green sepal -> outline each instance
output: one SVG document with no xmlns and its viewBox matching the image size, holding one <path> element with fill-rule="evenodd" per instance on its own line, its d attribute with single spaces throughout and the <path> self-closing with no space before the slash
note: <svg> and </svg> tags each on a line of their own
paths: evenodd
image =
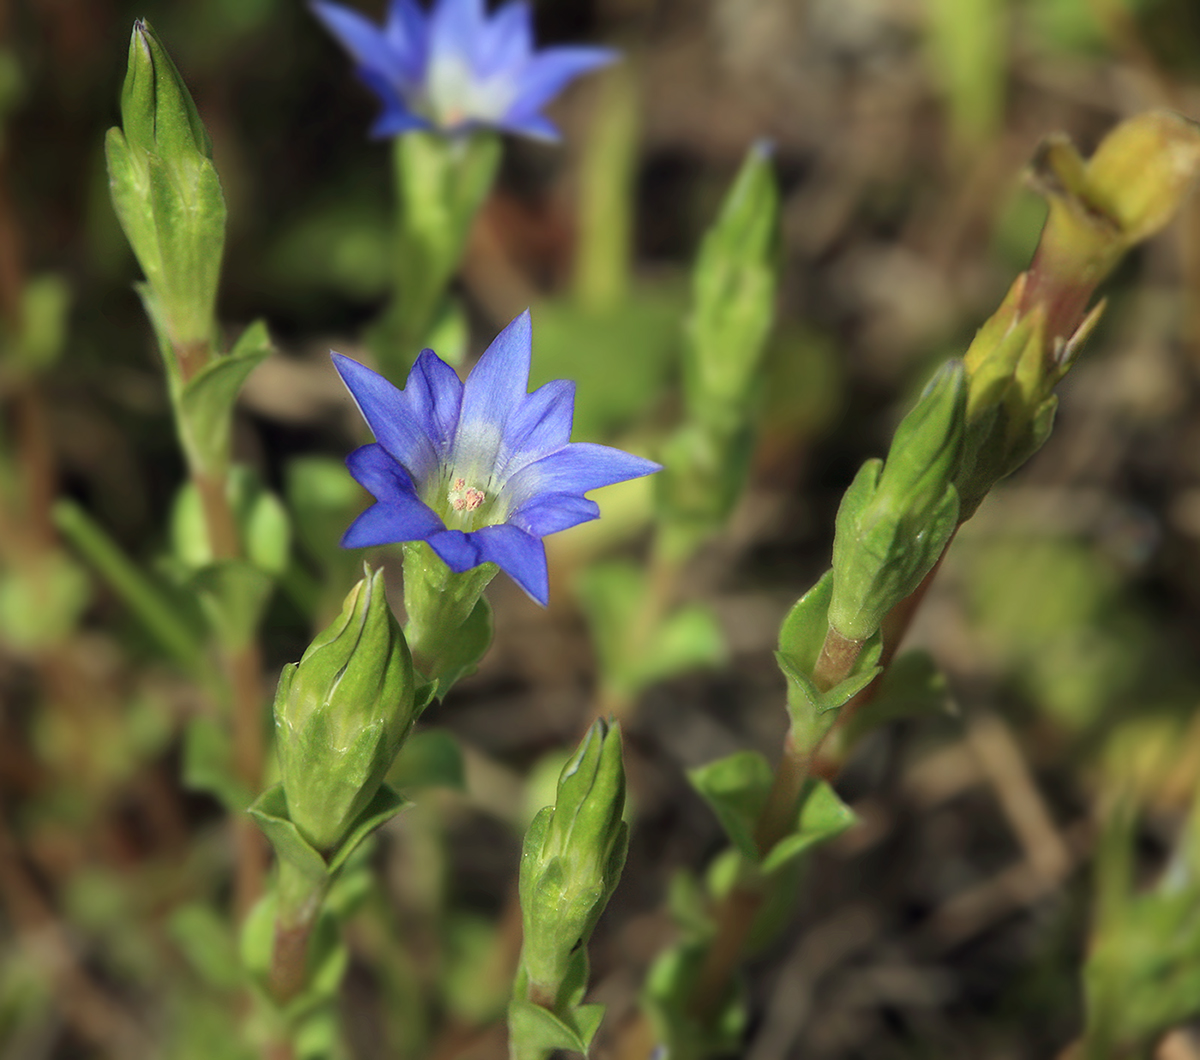
<svg viewBox="0 0 1200 1060">
<path fill-rule="evenodd" d="M 741 855 L 753 863 L 760 859 L 754 835 L 758 819 L 767 800 L 773 781 L 772 770 L 766 759 L 757 752 L 744 750 L 687 772 L 688 780 L 713 810 L 729 838 Z"/>
<path fill-rule="evenodd" d="M 221 474 L 228 465 L 229 459 L 232 413 L 239 392 L 252 371 L 270 355 L 272 347 L 265 323 L 260 320 L 250 325 L 243 333 L 230 353 L 209 362 L 183 387 L 179 403 L 180 429 L 191 467 L 212 474 Z"/>
<path fill-rule="evenodd" d="M 404 634 L 411 651 L 415 670 L 436 685 L 435 696 L 441 701 L 457 680 L 473 672 L 490 645 L 493 632 L 491 609 L 482 593 L 499 569 L 495 563 L 485 563 L 464 572 L 452 572 L 425 541 L 407 542 L 403 545 L 404 599 L 407 616 Z"/>
<path fill-rule="evenodd" d="M 707 952 L 705 944 L 685 942 L 668 949 L 659 956 L 648 971 L 640 998 L 642 1006 L 654 1030 L 657 1043 L 665 1047 L 668 1060 L 702 1060 L 707 1056 L 741 1054 L 747 1019 L 744 985 L 738 978 L 711 1018 L 701 1023 L 688 1011 L 695 985 Z"/>
<path fill-rule="evenodd" d="M 959 501 L 954 483 L 962 458 L 967 402 L 967 384 L 962 362 L 952 360 L 932 379 L 917 404 L 898 426 L 885 463 L 872 459 L 862 466 L 843 498 L 837 514 L 833 556 L 834 581 L 828 616 L 830 625 L 847 640 L 862 641 L 876 633 L 889 609 L 913 592 L 937 562 L 958 523 Z"/>
<path fill-rule="evenodd" d="M 339 847 L 326 858 L 307 841 L 289 818 L 282 784 L 276 784 L 264 791 L 247 810 L 272 843 L 278 858 L 286 861 L 312 883 L 327 881 L 342 867 L 353 852 L 373 831 L 411 804 L 406 799 L 386 785 L 382 785 L 373 798 L 348 829 Z"/>
<path fill-rule="evenodd" d="M 465 769 L 461 747 L 453 734 L 443 729 L 425 729 L 408 736 L 387 776 L 387 783 L 399 790 L 439 787 L 462 792 L 466 790 Z"/>
<path fill-rule="evenodd" d="M 828 629 L 828 608 L 833 589 L 833 571 L 828 571 L 793 607 L 782 623 L 776 660 L 788 683 L 788 709 L 794 739 L 801 748 L 814 749 L 836 721 L 840 708 L 874 679 L 882 669 L 878 664 L 882 649 L 882 639 L 878 630 L 865 642 L 849 674 L 843 681 L 824 692 L 818 690 L 811 677 Z"/>
<path fill-rule="evenodd" d="M 834 839 L 856 823 L 857 818 L 826 782 L 809 780 L 803 796 L 795 830 L 776 844 L 762 862 L 761 871 L 768 876 L 816 846 Z"/>
<path fill-rule="evenodd" d="M 245 812 L 253 800 L 251 793 L 238 778 L 234 769 L 231 740 L 227 730 L 214 719 L 202 715 L 190 720 L 184 731 L 182 781 L 186 788 L 207 793 L 213 796 L 231 813 Z"/>
<path fill-rule="evenodd" d="M 520 1060 L 540 1060 L 555 1050 L 562 1049 L 587 1055 L 593 1038 L 603 1017 L 605 1006 L 598 1004 L 583 1005 L 559 1014 L 525 1000 L 515 998 L 510 1003 L 508 1012 L 509 1030 L 514 1056 Z"/>
<path fill-rule="evenodd" d="M 698 603 L 677 608 L 648 629 L 639 630 L 638 616 L 643 612 L 650 588 L 645 573 L 630 562 L 610 562 L 591 565 L 577 580 L 577 589 L 596 644 L 605 686 L 623 696 L 632 696 L 654 683 L 700 667 L 720 665 L 727 652 L 722 631 L 711 610 Z"/>
<path fill-rule="evenodd" d="M 862 704 L 840 733 L 844 747 L 851 747 L 871 731 L 892 721 L 952 714 L 954 709 L 946 680 L 931 656 L 922 649 L 904 653 L 896 658 L 881 676 L 869 702 Z"/>
</svg>

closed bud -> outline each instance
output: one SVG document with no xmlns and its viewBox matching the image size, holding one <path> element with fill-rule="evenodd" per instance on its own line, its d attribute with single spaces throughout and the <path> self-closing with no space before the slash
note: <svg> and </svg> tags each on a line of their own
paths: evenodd
<svg viewBox="0 0 1200 1060">
<path fill-rule="evenodd" d="M 201 366 L 196 353 L 213 339 L 215 301 L 224 241 L 225 207 L 219 180 L 213 165 L 211 141 L 177 68 L 148 24 L 138 20 L 131 35 L 127 72 L 121 95 L 122 128 L 108 130 L 106 149 L 111 195 L 117 216 L 150 285 L 144 296 L 164 344 L 181 363 L 171 363 L 187 378 Z"/>
<path fill-rule="evenodd" d="M 522 856 L 520 886 L 525 936 L 522 961 L 532 983 L 544 995 L 553 996 L 564 979 L 570 957 L 580 943 L 586 943 L 618 880 L 627 849 L 628 829 L 622 819 L 625 797 L 625 783 L 619 727 L 599 719 L 592 725 L 575 755 L 565 766 L 559 780 L 555 805 L 542 810 L 528 831 Z"/>
<path fill-rule="evenodd" d="M 121 115 L 126 138 L 131 146 L 160 155 L 178 164 L 190 152 L 212 159 L 211 141 L 176 66 L 146 21 L 137 20 L 131 36 L 127 71 L 121 94 Z"/>
<path fill-rule="evenodd" d="M 281 778 L 290 819 L 308 842 L 323 854 L 332 853 L 378 790 L 415 719 L 413 671 L 407 643 L 388 605 L 381 570 L 365 576 L 347 596 L 340 616 L 310 644 L 299 663 L 286 666 L 280 679 L 274 707 Z"/>
<path fill-rule="evenodd" d="M 967 392 L 962 362 L 950 361 L 930 383 L 918 403 L 897 428 L 885 465 L 876 460 L 864 465 L 844 497 L 837 516 L 833 555 L 834 577 L 828 622 L 844 639 L 863 642 L 875 633 L 889 609 L 913 591 L 939 558 L 957 523 L 958 496 L 953 484 L 962 458 Z"/>
</svg>

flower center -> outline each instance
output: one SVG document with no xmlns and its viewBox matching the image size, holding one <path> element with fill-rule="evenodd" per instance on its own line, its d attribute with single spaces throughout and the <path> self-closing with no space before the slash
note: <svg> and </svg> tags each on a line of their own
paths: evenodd
<svg viewBox="0 0 1200 1060">
<path fill-rule="evenodd" d="M 453 481 L 448 497 L 452 509 L 457 512 L 473 512 L 481 506 L 486 499 L 486 493 L 482 490 L 472 486 L 467 486 L 465 479 L 457 476 Z"/>
</svg>

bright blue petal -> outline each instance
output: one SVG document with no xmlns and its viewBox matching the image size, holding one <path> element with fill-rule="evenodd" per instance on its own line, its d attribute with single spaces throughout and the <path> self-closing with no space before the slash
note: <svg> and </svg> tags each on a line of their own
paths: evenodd
<svg viewBox="0 0 1200 1060">
<path fill-rule="evenodd" d="M 547 606 L 549 593 L 547 565 L 544 546 L 540 539 L 510 525 L 497 525 L 485 527 L 471 534 L 477 544 L 482 562 L 486 561 L 495 563 L 508 574 L 537 602 L 543 606 Z"/>
<path fill-rule="evenodd" d="M 524 397 L 515 413 L 509 418 L 495 465 L 494 481 L 500 484 L 525 465 L 569 444 L 572 427 L 575 383 L 568 380 L 554 380 L 545 384 L 532 394 Z"/>
<path fill-rule="evenodd" d="M 376 71 L 360 67 L 356 72 L 365 85 L 378 97 L 384 109 L 371 127 L 371 136 L 378 138 L 393 135 L 410 129 L 428 126 L 427 121 L 410 110 L 404 96 L 386 76 Z"/>
<path fill-rule="evenodd" d="M 461 573 L 483 562 L 478 549 L 472 540 L 473 536 L 458 530 L 443 530 L 427 536 L 426 540 L 452 571 Z"/>
<path fill-rule="evenodd" d="M 596 502 L 576 494 L 561 494 L 537 495 L 509 515 L 507 522 L 539 538 L 599 517 L 600 510 Z"/>
<path fill-rule="evenodd" d="M 661 465 L 611 447 L 589 443 L 572 443 L 564 448 L 525 467 L 510 478 L 505 486 L 505 494 L 514 512 L 539 495 L 561 493 L 581 494 L 598 487 L 643 476 L 661 470 Z"/>
<path fill-rule="evenodd" d="M 444 529 L 444 524 L 434 512 L 416 498 L 400 493 L 391 499 L 374 504 L 356 518 L 342 537 L 341 546 L 347 548 L 360 548 L 406 541 L 426 539 Z"/>
<path fill-rule="evenodd" d="M 393 55 L 383 34 L 377 26 L 354 10 L 328 0 L 312 0 L 311 7 L 314 14 L 360 66 L 385 76 L 394 64 Z"/>
<path fill-rule="evenodd" d="M 519 74 L 516 97 L 505 117 L 506 121 L 524 122 L 533 117 L 541 108 L 575 79 L 585 73 L 610 64 L 619 58 L 619 52 L 607 48 L 573 46 L 550 48 L 535 55 Z"/>
<path fill-rule="evenodd" d="M 425 129 L 432 128 L 432 124 L 426 119 L 412 113 L 400 106 L 396 106 L 388 109 L 375 120 L 370 129 L 369 134 L 372 138 L 380 139 L 394 136 L 417 129 Z"/>
<path fill-rule="evenodd" d="M 434 474 L 440 464 L 431 436 L 434 432 L 426 419 L 414 415 L 404 394 L 380 375 L 347 357 L 333 353 L 334 364 L 378 441 L 408 472 L 418 487 Z"/>
<path fill-rule="evenodd" d="M 507 116 L 496 123 L 496 127 L 502 131 L 550 143 L 558 143 L 561 139 L 561 132 L 553 122 L 539 114 L 532 114 L 518 119 Z"/>
<path fill-rule="evenodd" d="M 416 498 L 417 491 L 407 471 L 377 442 L 357 448 L 346 457 L 346 465 L 354 479 L 371 493 L 377 500 L 386 501 L 402 494 Z"/>
<path fill-rule="evenodd" d="M 533 52 L 533 36 L 530 6 L 521 0 L 514 0 L 501 8 L 493 15 L 476 47 L 474 57 L 474 70 L 479 79 L 486 79 L 502 71 L 508 71 L 514 74 L 528 63 Z"/>
<path fill-rule="evenodd" d="M 384 35 L 397 65 L 398 71 L 407 83 L 416 87 L 423 78 L 427 63 L 429 46 L 429 27 L 424 13 L 414 0 L 391 0 L 384 29 Z"/>
<path fill-rule="evenodd" d="M 431 13 L 429 21 L 429 53 L 431 60 L 440 57 L 455 55 L 460 56 L 472 63 L 476 43 L 483 33 L 486 23 L 484 0 L 439 0 Z"/>
<path fill-rule="evenodd" d="M 409 375 L 403 392 L 413 415 L 421 421 L 436 450 L 441 461 L 448 459 L 458 426 L 463 394 L 463 385 L 454 369 L 439 358 L 432 350 L 426 349 L 418 357 Z"/>
<path fill-rule="evenodd" d="M 503 441 L 506 424 L 526 397 L 531 355 L 531 327 L 529 311 L 526 310 L 503 330 L 489 346 L 471 372 L 464 386 L 458 431 L 454 445 L 453 463 L 462 473 L 483 478 L 492 474 Z"/>
</svg>

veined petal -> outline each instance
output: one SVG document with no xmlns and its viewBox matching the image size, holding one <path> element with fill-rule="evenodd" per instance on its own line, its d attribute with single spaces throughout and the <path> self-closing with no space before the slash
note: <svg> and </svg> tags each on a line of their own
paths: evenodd
<svg viewBox="0 0 1200 1060">
<path fill-rule="evenodd" d="M 551 143 L 556 143 L 561 140 L 561 132 L 553 122 L 538 113 L 531 113 L 518 118 L 506 115 L 496 123 L 496 127 L 502 131 Z"/>
<path fill-rule="evenodd" d="M 515 100 L 506 115 L 508 121 L 523 121 L 531 117 L 572 81 L 583 74 L 612 63 L 620 57 L 615 50 L 599 47 L 565 46 L 547 49 L 535 55 L 519 74 Z"/>
<path fill-rule="evenodd" d="M 457 431 L 462 403 L 463 385 L 454 369 L 439 358 L 431 349 L 422 350 L 410 372 L 403 393 L 413 414 L 425 425 L 441 460 L 448 458 Z"/>
<path fill-rule="evenodd" d="M 341 545 L 347 549 L 426 539 L 444 529 L 444 525 L 437 515 L 414 496 L 399 495 L 374 504 L 359 515 L 343 535 Z"/>
<path fill-rule="evenodd" d="M 385 39 L 405 80 L 416 87 L 423 78 L 428 58 L 429 42 L 429 28 L 425 14 L 414 0 L 391 0 L 384 29 Z"/>
<path fill-rule="evenodd" d="M 483 528 L 469 535 L 477 542 L 481 562 L 493 562 L 510 575 L 535 601 L 545 607 L 548 602 L 548 573 L 544 546 L 541 539 L 511 525 L 496 525 Z"/>
<path fill-rule="evenodd" d="M 393 65 L 393 55 L 384 36 L 379 27 L 352 9 L 328 0 L 311 0 L 311 10 L 359 65 L 385 75 Z"/>
<path fill-rule="evenodd" d="M 413 415 L 403 393 L 379 374 L 345 356 L 332 353 L 334 364 L 380 444 L 407 470 L 415 484 L 420 485 L 435 472 L 439 462 L 431 436 L 433 432 L 429 423 Z"/>
<path fill-rule="evenodd" d="M 506 327 L 487 348 L 469 375 L 463 390 L 460 420 L 454 446 L 453 464 L 461 470 L 479 475 L 490 475 L 495 466 L 508 420 L 519 408 L 526 395 L 531 354 L 531 327 L 529 311 L 526 310 Z"/>
<path fill-rule="evenodd" d="M 417 498 L 417 492 L 408 472 L 379 443 L 371 443 L 355 450 L 346 457 L 346 464 L 353 478 L 373 495 L 378 500 L 387 501 L 400 494 Z"/>
<path fill-rule="evenodd" d="M 476 43 L 486 27 L 486 15 L 483 0 L 438 0 L 429 16 L 429 52 L 431 60 L 452 55 L 463 56 L 469 63 L 473 60 Z"/>
<path fill-rule="evenodd" d="M 540 494 L 509 514 L 508 523 L 538 537 L 543 537 L 599 517 L 600 511 L 597 502 L 575 494 L 558 493 L 547 495 Z"/>
<path fill-rule="evenodd" d="M 502 486 L 506 479 L 525 465 L 569 444 L 572 427 L 575 383 L 569 380 L 552 380 L 521 400 L 519 407 L 509 420 L 503 435 L 501 448 L 495 463 L 495 481 Z"/>
<path fill-rule="evenodd" d="M 443 530 L 430 535 L 426 539 L 433 549 L 452 571 L 461 573 L 483 562 L 478 549 L 472 539 L 474 535 L 468 534 L 458 530 Z"/>
<path fill-rule="evenodd" d="M 523 68 L 528 62 L 533 52 L 533 35 L 530 5 L 520 0 L 511 0 L 492 15 L 475 51 L 474 60 L 475 72 L 483 80 L 501 71 L 515 72 Z"/>
<path fill-rule="evenodd" d="M 505 485 L 505 495 L 513 511 L 518 510 L 541 494 L 582 494 L 592 489 L 661 471 L 661 465 L 615 448 L 591 443 L 572 443 L 562 449 L 530 464 L 512 476 Z"/>
</svg>

